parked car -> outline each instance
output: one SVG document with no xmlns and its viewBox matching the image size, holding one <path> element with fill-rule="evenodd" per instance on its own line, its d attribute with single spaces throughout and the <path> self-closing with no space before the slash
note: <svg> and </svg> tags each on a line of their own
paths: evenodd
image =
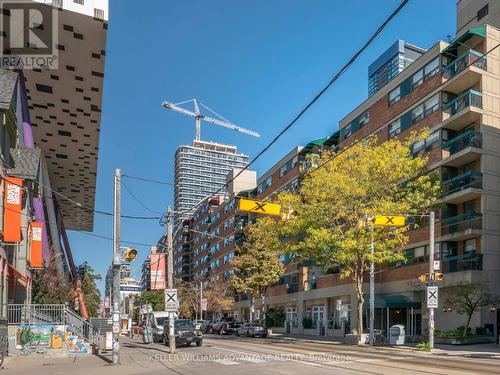
<svg viewBox="0 0 500 375">
<path fill-rule="evenodd" d="M 214 321 L 215 320 L 208 320 L 210 321 L 206 321 L 204 325 L 202 325 L 201 329 L 203 333 L 212 333 L 212 328 Z"/>
<path fill-rule="evenodd" d="M 261 337 L 265 338 L 266 336 L 267 338 L 267 329 L 261 325 L 253 323 L 244 323 L 238 328 L 236 332 L 237 336 Z"/>
<path fill-rule="evenodd" d="M 236 322 L 234 318 L 232 317 L 223 317 L 216 320 L 215 320 L 211 327 L 210 332 L 210 333 L 227 334 L 236 333 L 236 329 L 239 327 L 240 323 Z"/>
<path fill-rule="evenodd" d="M 192 321 L 188 319 L 175 319 L 174 322 L 174 331 L 176 346 L 187 345 L 194 343 L 198 346 L 202 346 L 203 342 L 203 337 L 201 331 L 196 329 Z M 163 332 L 163 344 L 169 346 L 169 319 L 167 318 L 164 323 Z"/>
<path fill-rule="evenodd" d="M 168 313 L 164 311 L 153 311 L 153 312 L 146 314 L 144 324 L 149 324 L 152 330 L 153 342 L 158 343 L 162 342 L 164 322 L 168 319 Z"/>
<path fill-rule="evenodd" d="M 196 320 L 194 321 L 193 322 L 193 323 L 195 327 L 197 330 L 201 330 L 201 328 L 205 322 L 204 320 Z"/>
</svg>

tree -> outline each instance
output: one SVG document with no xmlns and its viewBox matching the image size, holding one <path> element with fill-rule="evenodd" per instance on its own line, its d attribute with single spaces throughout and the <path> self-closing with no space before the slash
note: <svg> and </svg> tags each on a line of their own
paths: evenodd
<svg viewBox="0 0 500 375">
<path fill-rule="evenodd" d="M 238 247 L 238 254 L 231 262 L 235 272 L 231 280 L 231 285 L 237 292 L 243 294 L 250 293 L 251 311 L 253 311 L 253 307 L 254 299 L 265 295 L 266 289 L 273 284 L 277 283 L 284 272 L 284 266 L 280 260 L 281 240 L 274 233 L 278 225 L 276 221 L 268 217 L 257 220 L 257 224 L 249 223 L 245 230 L 245 239 L 241 246 Z M 252 314 L 249 319 L 252 320 Z"/>
<path fill-rule="evenodd" d="M 209 283 L 205 289 L 204 287 L 203 294 L 204 298 L 206 298 L 207 302 L 207 311 L 214 313 L 219 312 L 225 311 L 231 309 L 234 302 L 231 289 L 229 287 L 228 283 L 219 283 Z"/>
<path fill-rule="evenodd" d="M 179 302 L 179 315 L 185 318 L 191 318 L 199 313 L 200 302 L 199 299 L 199 293 L 193 285 L 179 279 L 175 281 Z"/>
<path fill-rule="evenodd" d="M 465 315 L 467 317 L 463 336 L 467 335 L 469 331 L 470 322 L 474 313 L 481 307 L 493 305 L 498 303 L 499 299 L 491 294 L 487 286 L 483 283 L 471 283 L 464 281 L 460 281 L 446 289 L 447 298 L 446 301 L 450 305 L 456 310 L 458 314 Z"/>
<path fill-rule="evenodd" d="M 141 294 L 139 298 L 140 303 L 143 305 L 147 304 L 152 306 L 153 311 L 163 311 L 164 309 L 164 303 L 165 299 L 164 290 L 153 290 L 149 291 L 146 291 Z"/>
<path fill-rule="evenodd" d="M 74 285 L 67 285 L 63 275 L 59 275 L 57 268 L 53 249 L 49 253 L 49 258 L 47 262 L 45 262 L 43 268 L 34 270 L 32 284 L 32 301 L 36 304 L 62 304 L 69 303 L 70 307 L 75 307 L 75 299 L 76 295 Z"/>
<path fill-rule="evenodd" d="M 78 266 L 76 270 L 79 278 L 81 282 L 82 293 L 83 293 L 88 314 L 91 318 L 97 316 L 98 310 L 101 304 L 101 295 L 96 283 L 98 281 L 102 279 L 101 275 L 95 273 L 94 269 L 86 262 Z"/>
<path fill-rule="evenodd" d="M 327 268 L 340 265 L 342 277 L 349 277 L 352 281 L 357 297 L 358 334 L 363 333 L 362 313 L 364 300 L 363 289 L 365 274 L 372 260 L 378 265 L 404 259 L 404 253 L 400 250 L 408 241 L 407 233 L 408 227 L 374 227 L 368 219 L 378 215 L 391 215 L 398 214 L 417 215 L 425 213 L 435 203 L 440 191 L 440 183 L 435 175 L 424 173 L 427 160 L 426 156 L 413 156 L 410 151 L 411 144 L 426 137 L 429 133 L 425 132 L 417 136 L 412 134 L 406 142 L 393 139 L 380 144 L 375 137 L 338 152 L 324 152 L 320 155 L 310 155 L 308 161 L 309 166 L 322 166 L 306 174 L 298 194 L 290 193 L 282 194 L 278 198 L 284 210 L 295 213 L 291 219 L 282 221 L 280 228 L 272 233 L 283 240 L 283 247 L 286 252 L 301 258 L 311 260 Z M 370 255 L 370 246 L 373 237 L 375 247 L 374 256 Z"/>
</svg>

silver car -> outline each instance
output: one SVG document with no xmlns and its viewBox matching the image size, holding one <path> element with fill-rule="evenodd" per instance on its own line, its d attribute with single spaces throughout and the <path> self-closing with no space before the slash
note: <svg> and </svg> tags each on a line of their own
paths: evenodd
<svg viewBox="0 0 500 375">
<path fill-rule="evenodd" d="M 267 337 L 267 329 L 261 325 L 253 323 L 246 323 L 237 328 L 236 335 L 238 336 L 259 337 L 263 337 L 263 338 Z"/>
</svg>

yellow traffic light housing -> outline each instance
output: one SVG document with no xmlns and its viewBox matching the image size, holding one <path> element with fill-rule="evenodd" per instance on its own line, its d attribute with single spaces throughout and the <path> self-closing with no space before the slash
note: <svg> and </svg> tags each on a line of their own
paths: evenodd
<svg viewBox="0 0 500 375">
<path fill-rule="evenodd" d="M 444 276 L 443 273 L 439 272 L 435 272 L 434 275 L 434 279 L 435 281 L 439 281 L 443 280 Z"/>
<path fill-rule="evenodd" d="M 428 282 L 429 278 L 428 274 L 422 274 L 424 275 L 420 275 L 418 278 L 419 281 L 424 284 Z"/>
<path fill-rule="evenodd" d="M 134 260 L 137 256 L 137 250 L 133 248 L 128 248 L 124 251 L 124 255 L 123 256 L 125 260 L 129 262 Z"/>
</svg>

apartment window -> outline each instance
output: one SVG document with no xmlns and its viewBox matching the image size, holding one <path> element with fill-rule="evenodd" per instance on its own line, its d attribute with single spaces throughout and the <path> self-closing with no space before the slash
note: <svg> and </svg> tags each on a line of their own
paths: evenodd
<svg viewBox="0 0 500 375">
<path fill-rule="evenodd" d="M 476 239 L 470 239 L 465 241 L 464 242 L 464 253 L 476 252 Z"/>
<path fill-rule="evenodd" d="M 47 85 L 40 84 L 36 84 L 36 87 L 38 91 L 48 93 L 53 93 L 52 87 Z"/>
<path fill-rule="evenodd" d="M 425 261 L 426 250 L 426 246 L 422 246 L 414 248 L 413 253 L 413 262 L 416 263 L 420 263 Z"/>
<path fill-rule="evenodd" d="M 399 134 L 401 131 L 401 120 L 399 119 L 389 125 L 389 138 L 392 138 Z"/>
<path fill-rule="evenodd" d="M 359 117 L 359 126 L 361 127 L 365 125 L 365 124 L 369 122 L 369 113 L 368 111 L 364 111 Z"/>
<path fill-rule="evenodd" d="M 424 117 L 424 104 L 421 104 L 412 110 L 412 123 L 415 123 L 423 119 Z"/>
<path fill-rule="evenodd" d="M 425 79 L 428 79 L 434 75 L 438 72 L 439 72 L 439 57 L 436 57 L 436 58 L 426 65 L 424 69 L 424 73 Z"/>
<path fill-rule="evenodd" d="M 436 94 L 425 102 L 424 104 L 425 110 L 425 116 L 428 116 L 439 108 L 439 94 Z"/>
<path fill-rule="evenodd" d="M 84 5 L 84 0 L 74 0 L 74 3 L 81 5 Z"/>
<path fill-rule="evenodd" d="M 424 79 L 423 69 L 421 69 L 412 76 L 412 88 L 416 88 L 417 87 L 423 83 Z"/>
<path fill-rule="evenodd" d="M 479 10 L 478 9 L 477 16 L 477 21 L 481 20 L 483 18 L 487 15 L 488 15 L 489 11 L 489 6 L 487 3 L 486 5 Z"/>
<path fill-rule="evenodd" d="M 401 96 L 401 87 L 399 86 L 393 90 L 389 93 L 389 106 L 393 105 L 394 104 L 400 100 Z"/>
<path fill-rule="evenodd" d="M 101 20 L 105 19 L 104 18 L 104 11 L 102 9 L 94 8 L 94 18 Z"/>
<path fill-rule="evenodd" d="M 349 137 L 352 133 L 352 125 L 351 123 L 347 125 L 343 130 L 343 138 L 345 139 Z"/>
</svg>

